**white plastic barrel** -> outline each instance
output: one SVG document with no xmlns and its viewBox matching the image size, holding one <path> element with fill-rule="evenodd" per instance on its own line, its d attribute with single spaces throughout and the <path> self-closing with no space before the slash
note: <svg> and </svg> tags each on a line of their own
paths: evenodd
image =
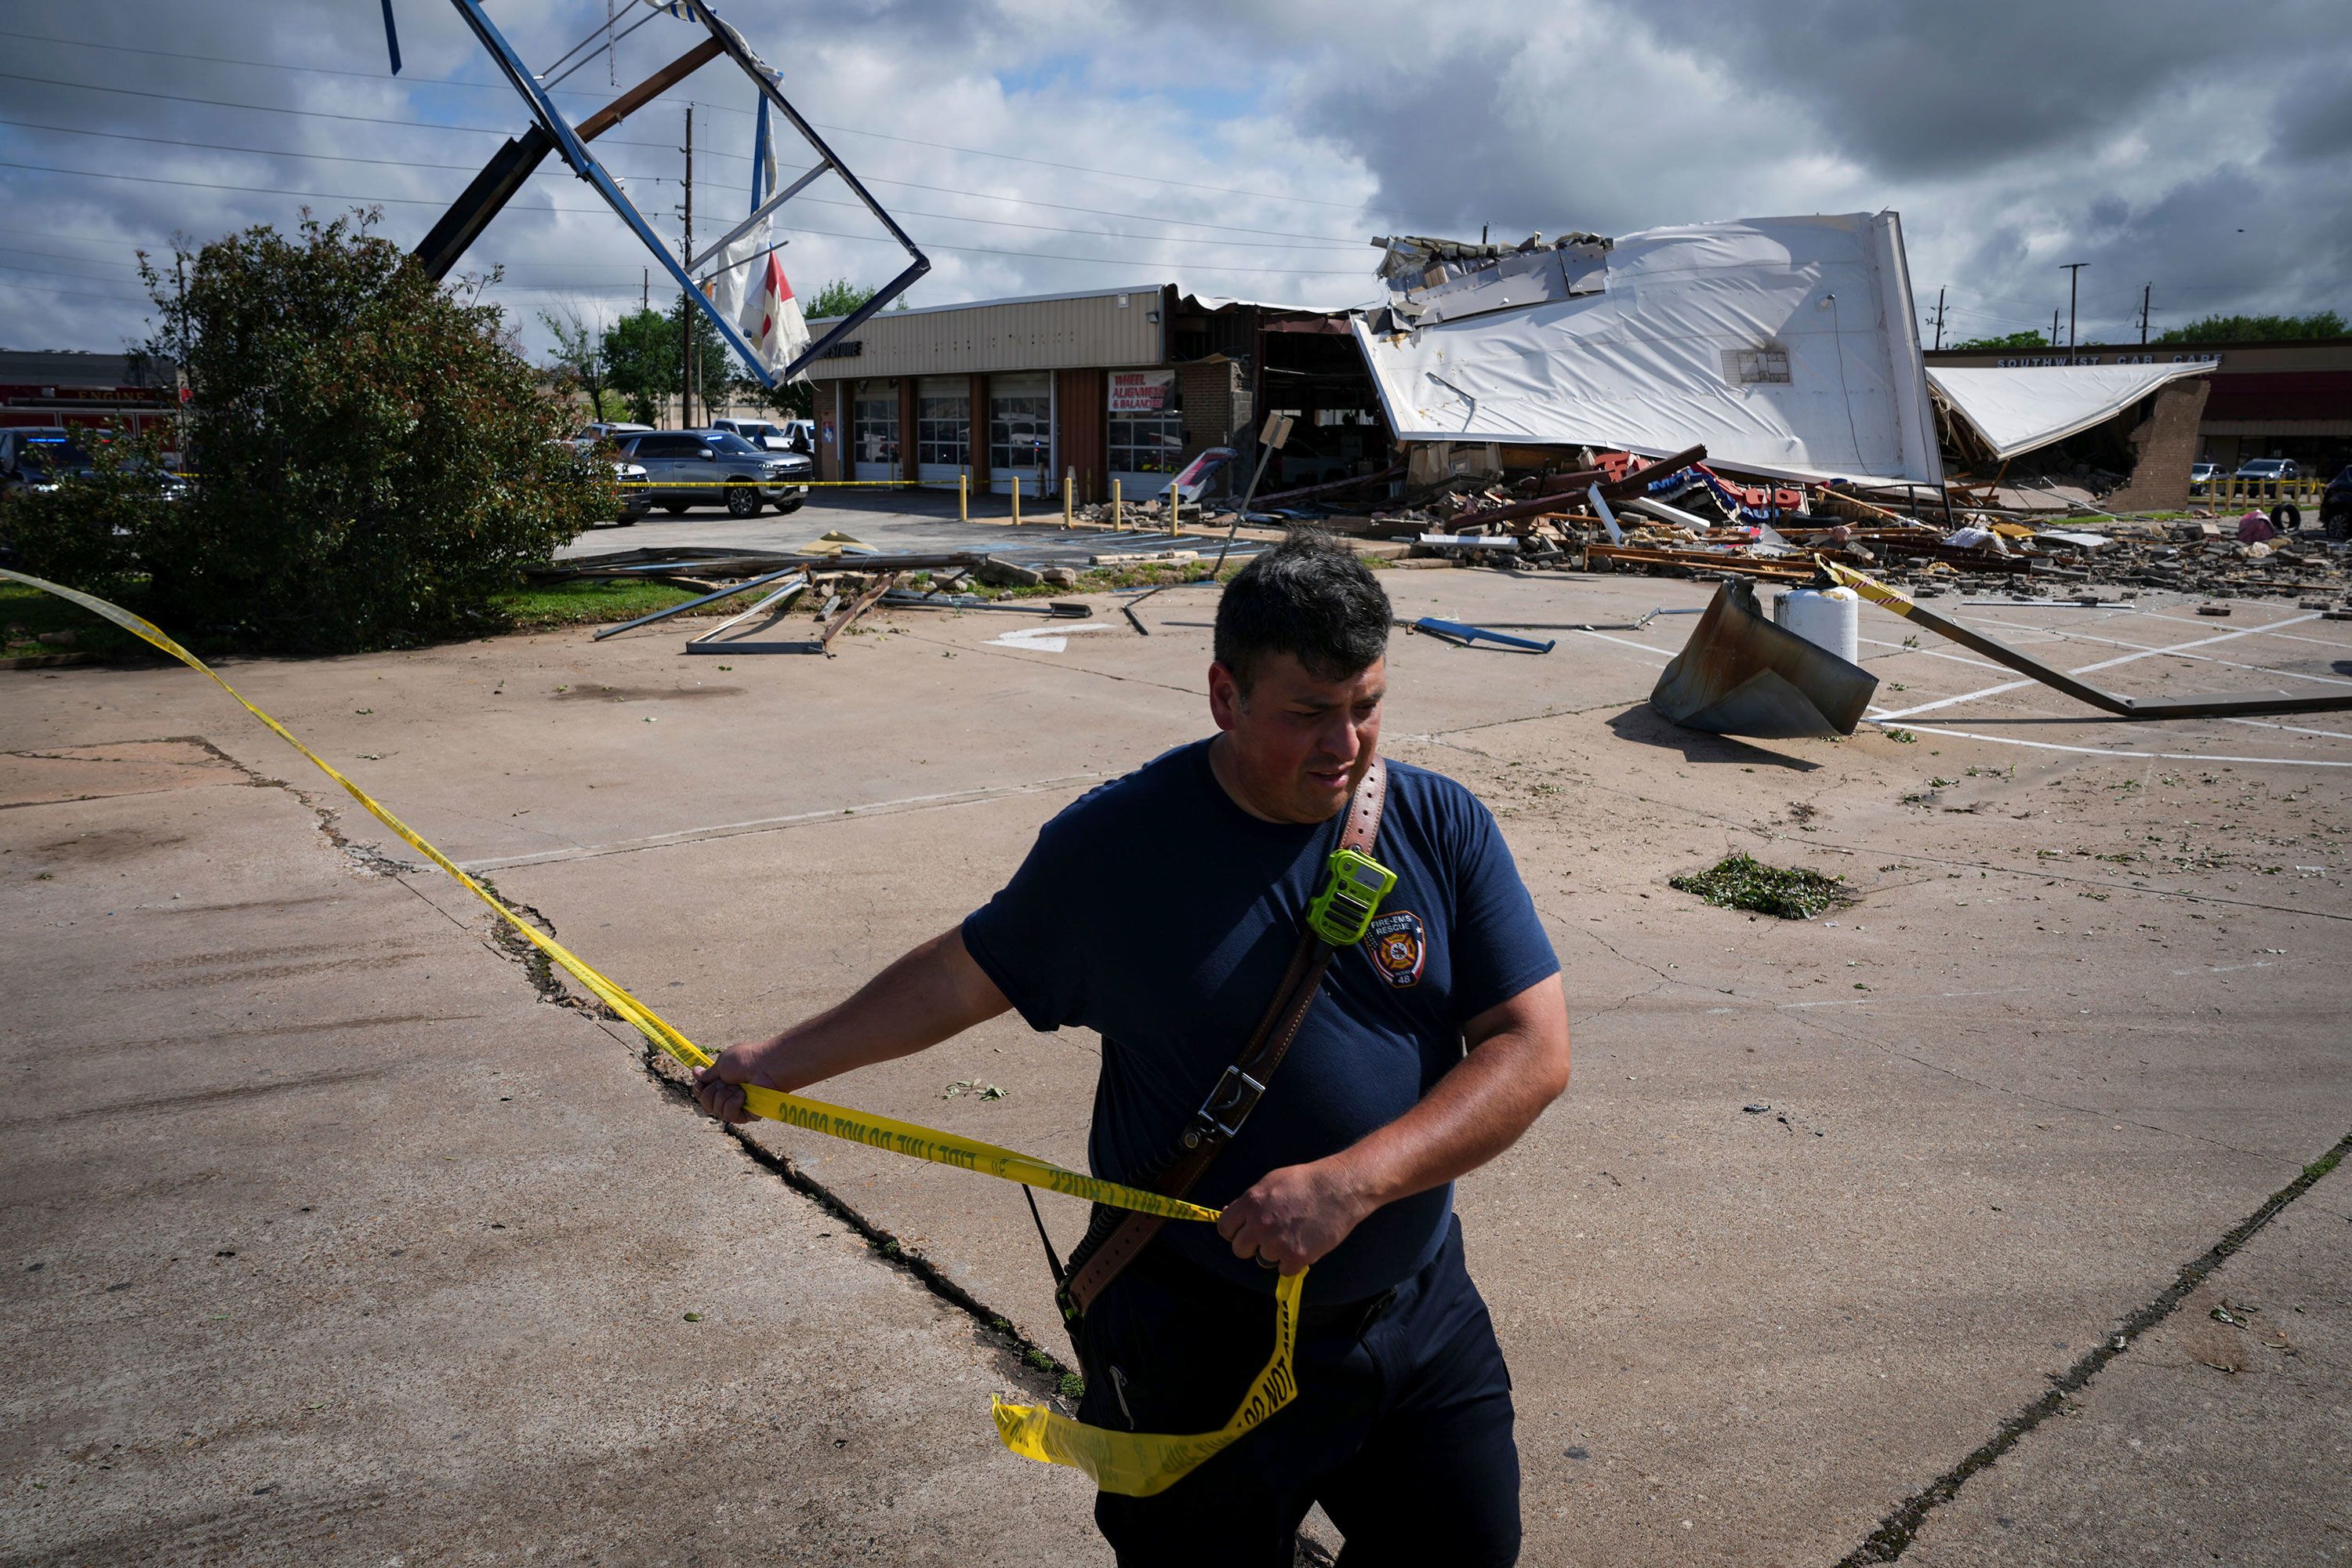
<svg viewBox="0 0 2352 1568">
<path fill-rule="evenodd" d="M 1859 663 L 1858 624 L 1858 595 L 1852 590 L 1842 586 L 1822 591 L 1808 588 L 1782 592 L 1773 605 L 1774 624 L 1839 656 L 1850 663 Z"/>
</svg>

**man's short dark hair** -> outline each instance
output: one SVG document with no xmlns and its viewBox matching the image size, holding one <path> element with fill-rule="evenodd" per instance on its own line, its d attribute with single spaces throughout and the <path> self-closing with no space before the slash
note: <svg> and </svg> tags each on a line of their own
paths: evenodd
<svg viewBox="0 0 2352 1568">
<path fill-rule="evenodd" d="M 1346 543 L 1328 535 L 1299 531 L 1251 561 L 1224 588 L 1215 618 L 1213 657 L 1232 673 L 1244 697 L 1267 659 L 1287 652 L 1318 679 L 1344 681 L 1384 657 L 1392 618 L 1391 602 L 1374 577 Z"/>
</svg>

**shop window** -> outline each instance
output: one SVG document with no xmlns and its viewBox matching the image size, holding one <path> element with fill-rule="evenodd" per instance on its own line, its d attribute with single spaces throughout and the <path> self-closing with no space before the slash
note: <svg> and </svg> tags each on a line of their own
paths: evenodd
<svg viewBox="0 0 2352 1568">
<path fill-rule="evenodd" d="M 899 455 L 898 404 L 896 387 L 888 383 L 860 383 L 854 401 L 853 459 L 859 464 L 896 464 Z"/>
<path fill-rule="evenodd" d="M 1173 371 L 1111 372 L 1108 380 L 1108 466 L 1111 472 L 1132 474 L 1173 474 L 1179 468 L 1183 447 L 1181 403 Z"/>
<path fill-rule="evenodd" d="M 942 395 L 925 394 L 919 395 L 917 427 L 918 463 L 927 466 L 961 467 L 970 460 L 970 399 L 966 392 Z"/>
<path fill-rule="evenodd" d="M 1017 473 L 1026 477 L 1051 461 L 1051 398 L 1048 391 L 992 393 L 991 399 L 990 442 L 992 472 L 1000 476 Z"/>
</svg>

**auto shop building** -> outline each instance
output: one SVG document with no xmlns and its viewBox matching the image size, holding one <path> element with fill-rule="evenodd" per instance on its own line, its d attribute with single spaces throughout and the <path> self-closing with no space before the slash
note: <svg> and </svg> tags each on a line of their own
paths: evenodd
<svg viewBox="0 0 2352 1568">
<path fill-rule="evenodd" d="M 820 479 L 909 480 L 950 487 L 968 475 L 974 493 L 1007 493 L 1017 475 L 1024 498 L 1058 497 L 1068 475 L 1077 501 L 1108 500 L 1113 479 L 1129 500 L 1149 500 L 1202 450 L 1226 445 L 1255 454 L 1250 432 L 1256 412 L 1271 407 L 1307 416 L 1270 485 L 1297 469 L 1318 479 L 1387 466 L 1390 443 L 1370 384 L 1342 321 L 1329 312 L 1183 295 L 1171 283 L 878 312 L 812 368 Z"/>
</svg>

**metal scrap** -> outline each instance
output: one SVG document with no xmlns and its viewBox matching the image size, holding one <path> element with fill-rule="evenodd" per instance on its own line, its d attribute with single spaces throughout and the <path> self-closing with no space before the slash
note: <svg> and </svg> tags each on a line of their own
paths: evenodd
<svg viewBox="0 0 2352 1568">
<path fill-rule="evenodd" d="M 1648 700 L 1654 708 L 1677 725 L 1711 732 L 1769 740 L 1853 733 L 1877 686 L 1876 677 L 1824 648 L 1780 626 L 1760 612 L 1752 585 L 1740 578 L 1726 577 L 1682 651 L 1667 666 Z"/>
</svg>

